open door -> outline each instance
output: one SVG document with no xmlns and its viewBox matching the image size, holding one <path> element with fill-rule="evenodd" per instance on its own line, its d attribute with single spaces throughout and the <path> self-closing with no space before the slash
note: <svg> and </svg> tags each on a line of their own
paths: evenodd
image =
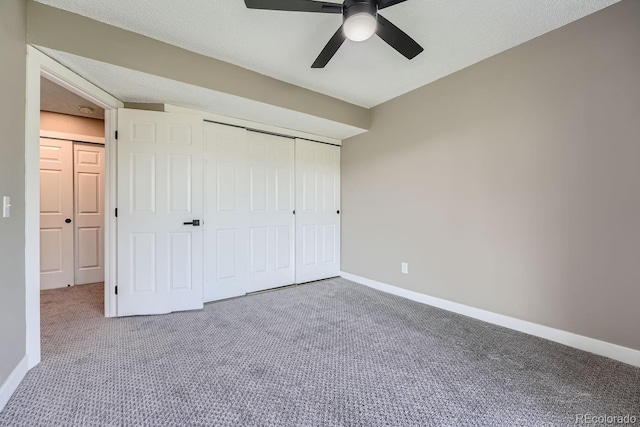
<svg viewBox="0 0 640 427">
<path fill-rule="evenodd" d="M 118 238 L 118 316 L 158 314 L 184 310 L 202 309 L 203 305 L 203 234 L 201 224 L 203 209 L 203 148 L 202 144 L 203 120 L 198 116 L 124 109 L 118 111 L 118 171 L 117 175 L 118 203 L 117 217 Z"/>
</svg>

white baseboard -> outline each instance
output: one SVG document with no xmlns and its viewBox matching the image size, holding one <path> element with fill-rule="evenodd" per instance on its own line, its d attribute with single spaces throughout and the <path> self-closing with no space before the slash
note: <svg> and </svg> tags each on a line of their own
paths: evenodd
<svg viewBox="0 0 640 427">
<path fill-rule="evenodd" d="M 408 290 L 341 271 L 341 277 L 346 279 L 378 290 L 459 314 L 528 334 L 566 345 L 571 347 L 626 363 L 640 368 L 640 351 L 572 333 L 499 314 L 457 303 Z"/>
<path fill-rule="evenodd" d="M 0 387 L 0 411 L 2 411 L 9 400 L 26 374 L 28 370 L 28 360 L 26 355 L 22 359 L 14 369 L 5 382 Z"/>
</svg>

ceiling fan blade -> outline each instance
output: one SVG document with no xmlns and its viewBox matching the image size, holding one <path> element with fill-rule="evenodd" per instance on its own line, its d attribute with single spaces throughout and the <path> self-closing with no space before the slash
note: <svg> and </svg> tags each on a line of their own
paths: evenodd
<svg viewBox="0 0 640 427">
<path fill-rule="evenodd" d="M 378 10 L 386 8 L 405 1 L 407 0 L 379 0 L 378 5 Z"/>
<path fill-rule="evenodd" d="M 332 58 L 344 42 L 346 38 L 343 31 L 342 25 L 338 30 L 332 37 L 327 44 L 315 61 L 312 66 L 312 68 L 324 68 Z"/>
<path fill-rule="evenodd" d="M 392 47 L 407 58 L 412 59 L 424 50 L 418 43 L 397 27 L 389 21 L 379 14 L 378 13 L 377 20 L 378 24 L 376 34 Z"/>
<path fill-rule="evenodd" d="M 277 10 L 284 11 L 316 12 L 321 13 L 342 13 L 343 9 L 343 5 L 328 2 L 308 0 L 245 0 L 245 4 L 247 8 L 252 9 Z"/>
</svg>

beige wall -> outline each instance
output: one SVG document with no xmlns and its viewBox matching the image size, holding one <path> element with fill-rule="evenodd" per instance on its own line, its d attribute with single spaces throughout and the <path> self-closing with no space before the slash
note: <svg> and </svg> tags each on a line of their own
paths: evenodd
<svg viewBox="0 0 640 427">
<path fill-rule="evenodd" d="M 342 267 L 343 271 L 415 291 L 640 350 L 640 0 L 627 0 L 373 109 L 371 132 L 344 141 L 342 156 L 343 216 Z M 409 262 L 409 275 L 400 274 L 400 263 Z"/>
<path fill-rule="evenodd" d="M 26 343 L 25 304 L 25 270 L 24 266 L 25 228 L 24 222 L 25 164 L 25 107 L 26 85 L 26 8 L 24 0 L 1 0 L 0 5 L 0 174 L 0 201 L 2 196 L 11 196 L 11 218 L 0 218 L 0 387 L 3 384 L 25 354 Z"/>
<path fill-rule="evenodd" d="M 96 137 L 104 137 L 104 121 L 96 119 L 88 118 L 56 113 L 41 111 L 40 116 L 40 129 L 43 130 L 51 131 Z"/>
</svg>

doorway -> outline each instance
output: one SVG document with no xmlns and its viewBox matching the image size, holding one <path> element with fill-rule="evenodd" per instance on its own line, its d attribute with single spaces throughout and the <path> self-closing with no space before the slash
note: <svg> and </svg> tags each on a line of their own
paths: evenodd
<svg viewBox="0 0 640 427">
<path fill-rule="evenodd" d="M 105 152 L 104 145 L 105 125 L 103 108 L 41 76 L 40 83 L 40 284 L 42 290 L 104 282 L 104 198 Z"/>
<path fill-rule="evenodd" d="M 101 246 L 103 251 L 104 289 L 104 316 L 111 317 L 116 315 L 115 284 L 113 280 L 115 273 L 115 215 L 111 215 L 115 207 L 115 145 L 114 147 L 117 110 L 124 107 L 123 103 L 42 53 L 32 46 L 27 47 L 27 110 L 25 152 L 25 181 L 26 186 L 25 203 L 25 259 L 32 261 L 25 264 L 25 276 L 27 285 L 26 296 L 27 356 L 29 370 L 41 361 L 40 326 L 40 260 L 41 248 L 40 225 L 40 193 L 41 82 L 44 78 L 94 104 L 104 111 L 103 135 L 102 140 L 104 144 L 104 192 L 102 196 L 104 211 L 104 238 Z M 99 141 L 92 140 L 84 141 L 76 136 L 67 139 L 94 143 Z M 64 139 L 57 135 L 53 138 Z"/>
</svg>

